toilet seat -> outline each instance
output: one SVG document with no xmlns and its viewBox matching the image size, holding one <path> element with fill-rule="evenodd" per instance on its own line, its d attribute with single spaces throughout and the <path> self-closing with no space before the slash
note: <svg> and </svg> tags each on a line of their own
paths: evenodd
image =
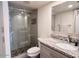
<svg viewBox="0 0 79 59">
<path fill-rule="evenodd" d="M 33 57 L 37 56 L 40 52 L 40 48 L 38 47 L 33 47 L 27 50 L 27 55 L 31 57 Z"/>
</svg>

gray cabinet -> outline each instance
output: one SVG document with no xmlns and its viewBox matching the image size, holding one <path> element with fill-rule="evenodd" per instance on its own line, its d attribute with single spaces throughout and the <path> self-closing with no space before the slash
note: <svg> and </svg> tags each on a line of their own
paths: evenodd
<svg viewBox="0 0 79 59">
<path fill-rule="evenodd" d="M 43 44 L 40 44 L 40 50 L 41 48 L 40 53 L 40 57 L 43 58 L 68 58 L 68 57 L 52 49 L 48 47 Z"/>
</svg>

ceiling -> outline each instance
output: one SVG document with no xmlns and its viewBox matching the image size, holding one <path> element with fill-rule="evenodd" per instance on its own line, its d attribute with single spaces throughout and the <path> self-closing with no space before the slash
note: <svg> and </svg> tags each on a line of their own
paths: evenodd
<svg viewBox="0 0 79 59">
<path fill-rule="evenodd" d="M 49 3 L 51 2 L 49 1 L 9 1 L 10 5 L 14 5 L 15 7 L 15 5 L 19 7 L 22 7 L 20 6 L 25 7 L 26 7 L 34 9 L 36 9 L 40 7 Z"/>
<path fill-rule="evenodd" d="M 64 3 L 56 6 L 52 8 L 52 9 L 54 13 L 52 14 L 55 14 L 66 11 L 71 10 L 73 10 L 79 8 L 79 2 L 77 1 L 68 1 Z M 69 5 L 73 5 L 73 7 L 72 8 L 68 8 Z"/>
</svg>

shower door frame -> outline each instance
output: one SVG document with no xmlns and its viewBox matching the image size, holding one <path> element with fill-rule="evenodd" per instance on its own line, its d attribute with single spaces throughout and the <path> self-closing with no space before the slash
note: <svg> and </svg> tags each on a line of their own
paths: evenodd
<svg viewBox="0 0 79 59">
<path fill-rule="evenodd" d="M 29 26 L 30 26 L 30 23 L 29 23 L 30 21 L 29 21 L 29 15 L 28 15 L 29 13 L 24 13 L 27 14 L 28 16 L 27 17 L 28 17 L 28 19 L 27 19 L 27 31 L 28 31 L 27 34 L 28 35 L 28 39 L 30 41 L 30 27 Z M 18 10 L 18 11 L 21 10 L 20 8 L 16 8 L 17 7 L 9 6 L 9 8 L 15 9 L 14 10 Z M 25 11 L 27 11 L 26 9 L 24 9 Z M 25 24 L 24 27 L 26 27 Z M 13 31 L 12 29 L 11 31 Z M 13 57 L 15 57 L 14 55 Z M 29 47 L 30 47 L 30 44 Z M 23 21 L 25 23 L 25 22 Z M 10 10 L 10 9 L 9 9 Z M 23 9 L 22 9 L 23 10 Z M 9 21 L 10 22 L 10 21 Z M 30 43 L 30 42 L 29 42 Z M 17 50 L 17 49 L 16 49 Z M 12 50 L 11 51 L 12 51 Z"/>
<path fill-rule="evenodd" d="M 10 46 L 10 39 L 9 35 L 10 37 L 9 30 L 9 12 L 8 5 L 8 1 L 2 1 L 0 7 L 1 14 L 0 12 L 1 16 L 0 14 L 1 17 L 2 23 L 2 28 L 1 28 L 3 36 L 2 39 L 2 46 L 3 52 L 2 50 L 3 54 L 3 57 L 0 57 L 1 58 L 10 58 L 11 57 Z"/>
</svg>

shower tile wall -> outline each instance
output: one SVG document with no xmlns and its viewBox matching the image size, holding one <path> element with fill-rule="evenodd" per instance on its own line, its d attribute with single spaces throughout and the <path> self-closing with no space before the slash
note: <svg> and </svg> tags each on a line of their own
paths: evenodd
<svg viewBox="0 0 79 59">
<path fill-rule="evenodd" d="M 37 10 L 33 10 L 35 11 L 32 11 L 31 18 L 30 30 L 31 36 L 31 46 L 34 47 L 32 46 L 37 46 L 37 35 L 38 37 L 37 32 Z"/>
</svg>

